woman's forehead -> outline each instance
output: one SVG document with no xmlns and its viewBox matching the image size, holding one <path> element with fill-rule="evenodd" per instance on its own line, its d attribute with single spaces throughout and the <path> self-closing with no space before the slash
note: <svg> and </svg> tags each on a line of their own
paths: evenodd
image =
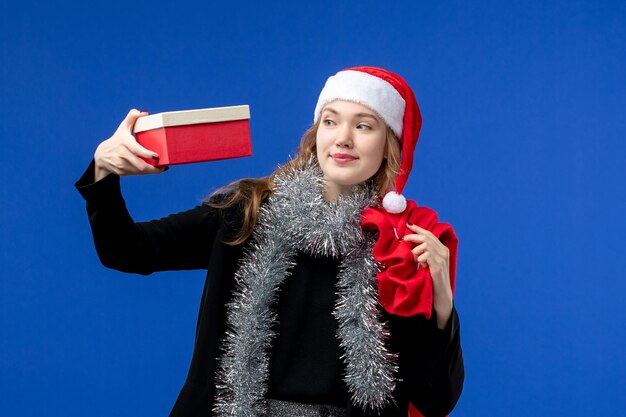
<svg viewBox="0 0 626 417">
<path fill-rule="evenodd" d="M 383 120 L 376 112 L 367 106 L 356 102 L 338 99 L 336 99 L 326 104 L 322 110 L 322 112 L 326 111 L 337 114 L 348 116 L 367 116 L 375 118 L 377 120 L 382 122 Z"/>
</svg>

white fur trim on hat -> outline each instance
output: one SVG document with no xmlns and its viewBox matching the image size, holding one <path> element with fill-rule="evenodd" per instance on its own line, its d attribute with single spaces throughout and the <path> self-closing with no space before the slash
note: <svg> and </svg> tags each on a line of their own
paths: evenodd
<svg viewBox="0 0 626 417">
<path fill-rule="evenodd" d="M 314 112 L 314 122 L 318 119 L 323 108 L 328 103 L 337 99 L 355 102 L 367 106 L 376 112 L 394 132 L 398 138 L 402 137 L 403 120 L 406 103 L 398 91 L 386 81 L 373 75 L 358 71 L 344 70 L 329 78 L 321 92 Z"/>
</svg>

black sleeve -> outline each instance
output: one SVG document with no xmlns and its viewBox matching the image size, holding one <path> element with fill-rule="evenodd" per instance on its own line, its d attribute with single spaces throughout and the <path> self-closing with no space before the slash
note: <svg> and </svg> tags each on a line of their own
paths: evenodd
<svg viewBox="0 0 626 417">
<path fill-rule="evenodd" d="M 129 213 L 121 193 L 119 175 L 111 174 L 94 183 L 95 165 L 93 161 L 75 185 L 78 190 L 86 201 L 86 207 L 97 253 L 104 266 L 121 271 L 137 273 L 146 275 L 156 271 L 175 270 L 206 269 L 212 246 L 221 223 L 220 210 L 203 205 L 153 221 L 135 223 Z"/>
<path fill-rule="evenodd" d="M 445 329 L 438 329 L 434 310 L 430 319 L 426 320 L 424 316 L 406 317 L 393 316 L 389 322 L 392 330 L 401 334 L 396 346 L 399 356 L 400 376 L 403 381 L 410 402 L 426 417 L 443 417 L 450 413 L 456 404 L 462 391 L 464 379 L 464 368 L 460 337 L 460 331 L 459 318 L 455 307 Z"/>
</svg>

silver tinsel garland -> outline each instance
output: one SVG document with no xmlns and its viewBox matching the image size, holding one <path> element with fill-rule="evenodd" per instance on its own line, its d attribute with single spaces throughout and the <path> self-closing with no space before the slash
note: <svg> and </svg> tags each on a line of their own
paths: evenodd
<svg viewBox="0 0 626 417">
<path fill-rule="evenodd" d="M 353 404 L 365 410 L 379 410 L 392 399 L 392 392 L 395 386 L 396 358 L 385 346 L 388 333 L 380 318 L 376 276 L 378 265 L 372 255 L 375 238 L 363 233 L 360 224 L 361 213 L 364 208 L 377 203 L 372 187 L 365 185 L 356 187 L 350 195 L 341 195 L 335 204 L 324 201 L 322 173 L 315 159 L 276 177 L 276 188 L 261 209 L 257 226 L 235 276 L 237 288 L 232 300 L 227 307 L 227 331 L 223 344 L 224 352 L 217 377 L 217 395 L 214 410 L 217 416 L 260 417 L 265 415 L 265 397 L 269 372 L 269 354 L 272 342 L 276 335 L 272 328 L 277 319 L 272 307 L 276 300 L 280 286 L 293 266 L 296 252 L 302 250 L 314 256 L 342 257 L 337 281 L 338 301 L 333 313 L 339 322 L 338 337 L 345 352 L 342 358 L 346 364 L 345 382 L 349 389 Z"/>
</svg>

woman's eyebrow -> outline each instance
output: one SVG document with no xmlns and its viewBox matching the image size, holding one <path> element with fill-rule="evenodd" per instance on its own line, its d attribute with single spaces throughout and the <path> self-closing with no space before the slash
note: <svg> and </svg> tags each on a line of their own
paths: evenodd
<svg viewBox="0 0 626 417">
<path fill-rule="evenodd" d="M 377 121 L 378 121 L 377 117 L 374 116 L 374 115 L 367 113 L 359 113 L 354 116 L 359 117 L 368 117 L 373 119 Z"/>
</svg>

